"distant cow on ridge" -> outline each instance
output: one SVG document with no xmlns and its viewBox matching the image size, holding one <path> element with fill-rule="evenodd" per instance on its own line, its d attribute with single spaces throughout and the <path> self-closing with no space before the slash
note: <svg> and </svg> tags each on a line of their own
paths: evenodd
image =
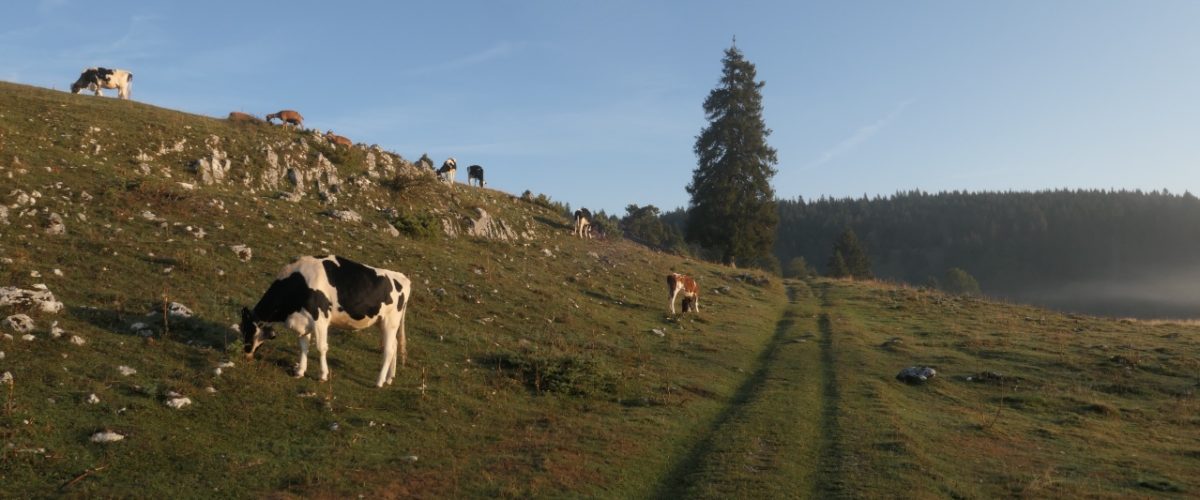
<svg viewBox="0 0 1200 500">
<path fill-rule="evenodd" d="M 102 96 L 101 89 L 117 89 L 119 98 L 125 100 L 130 99 L 133 74 L 128 71 L 119 69 L 112 69 L 100 67 L 92 67 L 84 70 L 79 77 L 71 86 L 71 92 L 78 95 L 85 89 L 92 90 L 96 96 Z"/>
<path fill-rule="evenodd" d="M 392 383 L 395 376 L 398 339 L 401 365 L 406 363 L 405 319 L 408 301 L 411 297 L 411 282 L 404 274 L 365 265 L 337 256 L 302 257 L 284 267 L 253 309 L 243 307 L 239 327 L 243 336 L 245 356 L 252 359 L 255 350 L 266 340 L 276 338 L 271 323 L 282 323 L 299 334 L 300 359 L 296 367 L 295 377 L 303 377 L 306 371 L 309 337 L 314 334 L 320 359 L 320 381 L 328 381 L 329 372 L 326 356 L 328 345 L 328 330 L 330 326 L 359 330 L 379 322 L 382 338 L 382 367 L 376 382 L 377 387 Z"/>
<path fill-rule="evenodd" d="M 470 186 L 473 179 L 478 182 L 479 187 L 482 187 L 486 185 L 484 178 L 484 170 L 482 166 L 478 165 L 472 165 L 468 167 L 468 185 Z"/>
<path fill-rule="evenodd" d="M 438 178 L 452 186 L 455 182 L 457 164 L 455 158 L 449 157 L 437 171 Z"/>
<path fill-rule="evenodd" d="M 265 119 L 269 124 L 274 119 L 279 119 L 282 124 L 291 124 L 298 127 L 302 127 L 304 118 L 297 112 L 293 110 L 282 110 L 278 112 L 266 115 Z"/>
<path fill-rule="evenodd" d="M 587 208 L 582 208 L 574 211 L 574 229 L 573 234 L 581 238 L 592 239 L 592 214 Z"/>
</svg>

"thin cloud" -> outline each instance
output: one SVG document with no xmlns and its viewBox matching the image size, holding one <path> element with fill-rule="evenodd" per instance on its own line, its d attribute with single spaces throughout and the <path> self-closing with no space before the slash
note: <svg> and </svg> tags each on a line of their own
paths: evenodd
<svg viewBox="0 0 1200 500">
<path fill-rule="evenodd" d="M 514 43 L 505 41 L 480 52 L 441 63 L 410 70 L 406 73 L 410 76 L 416 76 L 448 71 L 457 70 L 493 60 L 507 57 L 523 47 L 525 43 Z"/>
<path fill-rule="evenodd" d="M 855 133 L 824 152 L 816 159 L 804 167 L 804 169 L 811 169 L 827 163 L 837 157 L 851 152 L 869 140 L 902 114 L 905 109 L 914 102 L 913 98 L 899 103 L 886 115 L 872 123 L 859 128 Z"/>
</svg>

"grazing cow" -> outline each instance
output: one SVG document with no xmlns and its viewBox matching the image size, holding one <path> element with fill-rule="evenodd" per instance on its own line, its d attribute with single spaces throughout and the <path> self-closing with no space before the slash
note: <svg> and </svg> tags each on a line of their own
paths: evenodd
<svg viewBox="0 0 1200 500">
<path fill-rule="evenodd" d="M 130 99 L 133 74 L 128 71 L 119 69 L 112 69 L 100 67 L 92 67 L 84 70 L 79 77 L 71 86 L 71 92 L 78 95 L 85 89 L 92 90 L 96 96 L 102 96 L 101 89 L 118 89 L 118 98 L 126 100 Z"/>
<path fill-rule="evenodd" d="M 392 383 L 395 377 L 397 342 L 398 336 L 401 365 L 406 363 L 405 315 L 411 292 L 411 282 L 404 274 L 361 264 L 341 257 L 326 256 L 322 257 L 302 257 L 284 267 L 252 311 L 244 307 L 239 327 L 243 337 L 246 356 L 251 359 L 261 343 L 276 336 L 270 323 L 282 323 L 299 334 L 300 359 L 295 372 L 295 377 L 303 377 L 307 367 L 308 342 L 310 334 L 314 334 L 320 358 L 320 381 L 327 381 L 329 373 L 326 357 L 328 346 L 328 330 L 330 326 L 358 330 L 379 323 L 382 336 L 383 364 L 376 383 L 377 387 Z"/>
<path fill-rule="evenodd" d="M 245 113 L 241 112 L 234 111 L 229 113 L 227 120 L 232 122 L 253 123 L 262 123 L 262 120 L 250 114 Z"/>
<path fill-rule="evenodd" d="M 585 208 L 581 208 L 574 212 L 574 229 L 573 234 L 580 237 L 589 239 L 592 238 L 592 215 L 589 210 Z"/>
<path fill-rule="evenodd" d="M 348 147 L 353 145 L 351 140 L 343 136 L 335 134 L 330 130 L 325 135 L 326 139 L 332 142 L 336 145 L 344 145 Z"/>
<path fill-rule="evenodd" d="M 269 124 L 274 119 L 279 119 L 283 125 L 290 124 L 298 127 L 302 127 L 303 120 L 304 118 L 297 112 L 293 110 L 282 110 L 278 112 L 266 115 L 265 119 Z"/>
<path fill-rule="evenodd" d="M 478 165 L 472 165 L 468 167 L 468 185 L 470 186 L 473 179 L 478 182 L 479 187 L 482 187 L 487 184 L 484 180 L 484 170 L 482 166 Z"/>
<path fill-rule="evenodd" d="M 669 306 L 671 314 L 675 314 L 674 302 L 677 295 L 682 291 L 684 296 L 682 303 L 683 312 L 686 313 L 690 310 L 699 313 L 698 301 L 699 289 L 697 284 L 691 277 L 677 273 L 667 274 L 667 279 L 669 298 Z"/>
<path fill-rule="evenodd" d="M 439 179 L 451 185 L 453 185 L 455 181 L 457 164 L 455 158 L 449 157 L 437 171 Z"/>
</svg>

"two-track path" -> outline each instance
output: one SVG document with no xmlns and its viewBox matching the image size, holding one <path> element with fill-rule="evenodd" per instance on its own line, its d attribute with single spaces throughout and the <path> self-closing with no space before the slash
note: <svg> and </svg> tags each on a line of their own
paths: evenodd
<svg viewBox="0 0 1200 500">
<path fill-rule="evenodd" d="M 752 370 L 689 453 L 680 460 L 658 490 L 659 498 L 834 498 L 843 492 L 838 472 L 840 465 L 838 407 L 833 328 L 822 299 L 803 282 L 788 282 L 789 301 L 776 324 L 774 333 L 758 356 Z"/>
</svg>

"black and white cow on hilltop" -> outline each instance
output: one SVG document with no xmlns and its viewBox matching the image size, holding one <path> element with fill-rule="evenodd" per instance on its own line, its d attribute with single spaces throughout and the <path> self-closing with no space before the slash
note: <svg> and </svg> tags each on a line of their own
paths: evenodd
<svg viewBox="0 0 1200 500">
<path fill-rule="evenodd" d="M 453 186 L 455 182 L 457 164 L 455 158 L 451 157 L 450 156 L 436 172 L 439 179 Z"/>
<path fill-rule="evenodd" d="M 482 187 L 487 184 L 484 180 L 484 170 L 482 166 L 478 165 L 472 165 L 468 167 L 468 186 L 472 185 L 472 179 L 478 182 L 479 187 Z"/>
<path fill-rule="evenodd" d="M 573 234 L 582 238 L 589 239 L 593 237 L 592 230 L 592 214 L 587 208 L 582 208 L 574 211 L 574 229 Z"/>
<path fill-rule="evenodd" d="M 85 89 L 93 90 L 96 96 L 102 96 L 101 89 L 118 89 L 118 98 L 126 100 L 130 99 L 133 74 L 128 71 L 119 69 L 112 69 L 100 67 L 86 68 L 71 86 L 71 92 L 78 95 Z"/>
<path fill-rule="evenodd" d="M 328 348 L 328 330 L 330 326 L 358 330 L 379 323 L 382 336 L 382 367 L 376 382 L 377 387 L 392 383 L 395 377 L 398 339 L 401 364 L 406 364 L 405 319 L 408 301 L 411 296 L 411 282 L 404 274 L 365 265 L 338 256 L 306 257 L 300 258 L 284 267 L 252 311 L 244 307 L 239 327 L 244 339 L 246 358 L 252 358 L 255 351 L 264 341 L 275 337 L 271 323 L 282 323 L 299 334 L 300 359 L 295 372 L 295 377 L 303 377 L 306 371 L 309 335 L 314 334 L 320 358 L 320 380 L 328 381 L 329 372 L 326 356 Z"/>
</svg>

